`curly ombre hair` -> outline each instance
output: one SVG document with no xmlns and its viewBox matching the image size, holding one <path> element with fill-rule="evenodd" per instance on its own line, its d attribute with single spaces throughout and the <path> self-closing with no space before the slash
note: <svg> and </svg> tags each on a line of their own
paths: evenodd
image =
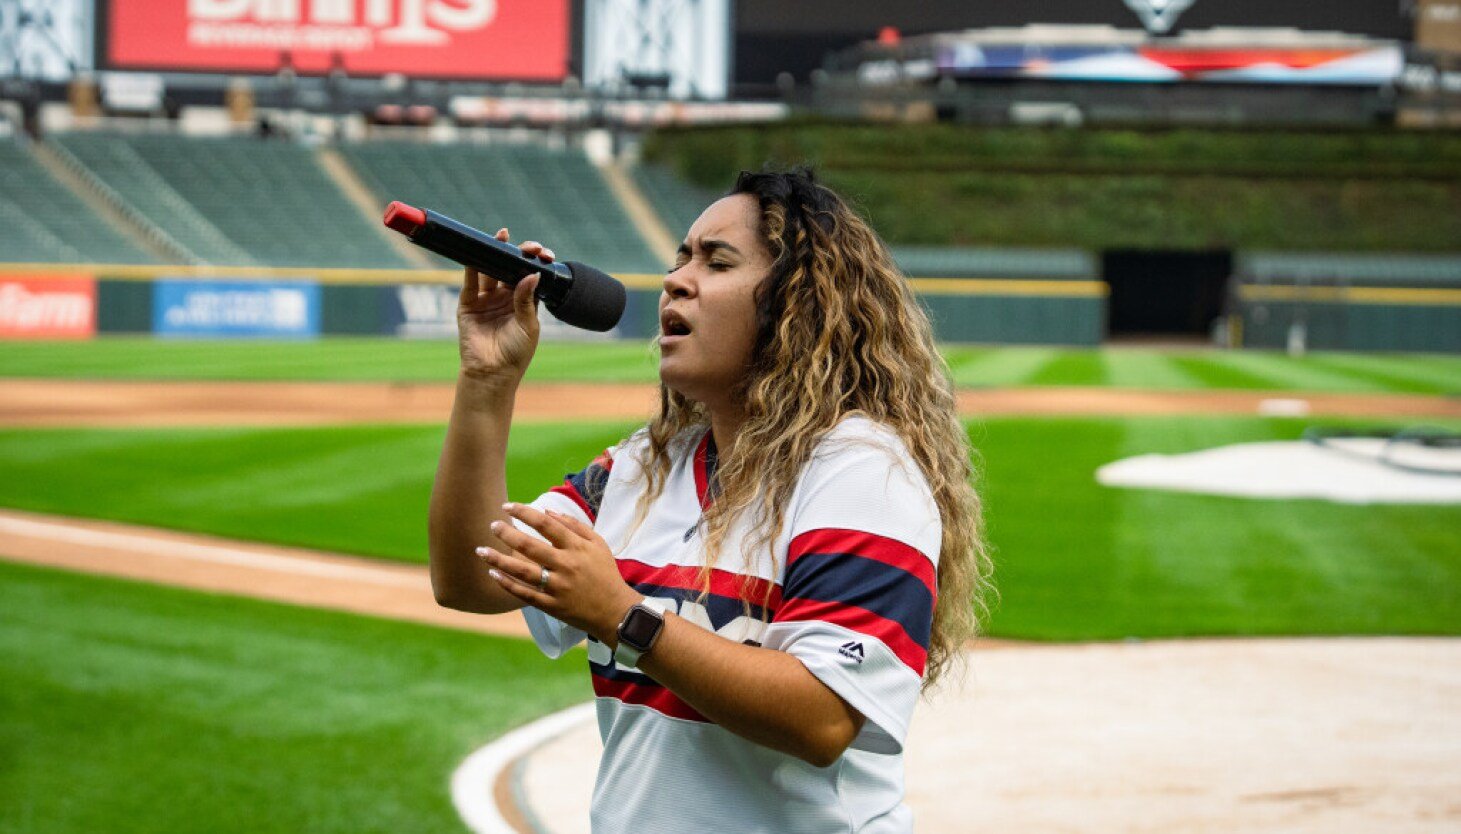
<svg viewBox="0 0 1461 834">
<path fill-rule="evenodd" d="M 980 500 L 973 487 L 970 443 L 958 416 L 950 375 L 935 344 L 929 319 L 877 234 L 837 194 L 817 182 L 809 170 L 740 174 L 730 194 L 754 196 L 760 207 L 760 238 L 774 260 L 769 274 L 756 290 L 757 331 L 750 366 L 737 392 L 747 415 L 732 449 L 718 458 L 719 494 L 704 514 L 708 558 L 701 577 L 705 593 L 731 523 L 744 513 L 753 512 L 747 554 L 773 545 L 801 473 L 821 440 L 844 418 L 858 414 L 890 428 L 901 438 L 930 486 L 943 523 L 937 593 L 924 687 L 934 684 L 958 656 L 961 644 L 976 634 L 990 586 L 991 560 L 983 537 Z M 660 412 L 648 423 L 644 472 L 648 487 L 640 499 L 641 515 L 663 489 L 671 466 L 671 446 L 709 424 L 703 407 L 660 384 Z"/>
</svg>

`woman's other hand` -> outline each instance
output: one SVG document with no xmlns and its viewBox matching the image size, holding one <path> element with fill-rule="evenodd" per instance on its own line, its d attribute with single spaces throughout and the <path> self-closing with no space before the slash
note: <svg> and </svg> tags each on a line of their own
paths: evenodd
<svg viewBox="0 0 1461 834">
<path fill-rule="evenodd" d="M 493 532 L 510 550 L 505 552 L 483 547 L 476 552 L 490 567 L 489 573 L 504 590 L 521 600 L 613 647 L 617 641 L 617 628 L 628 609 L 644 598 L 622 579 L 609 546 L 591 527 L 576 519 L 554 512 L 545 513 L 529 506 L 509 503 L 502 508 L 511 516 L 527 524 L 548 540 L 544 542 L 504 522 L 493 523 Z M 548 579 L 545 586 L 540 584 L 546 567 Z"/>
<path fill-rule="evenodd" d="M 520 380 L 532 358 L 539 338 L 539 322 L 534 292 L 539 279 L 536 275 L 528 276 L 513 288 L 468 266 L 465 271 L 458 312 L 459 340 L 462 373 L 472 378 L 515 383 Z M 530 240 L 521 245 L 522 254 L 550 263 L 554 260 L 554 253 L 539 243 Z M 495 235 L 498 240 L 509 241 L 508 230 L 502 227 Z"/>
</svg>

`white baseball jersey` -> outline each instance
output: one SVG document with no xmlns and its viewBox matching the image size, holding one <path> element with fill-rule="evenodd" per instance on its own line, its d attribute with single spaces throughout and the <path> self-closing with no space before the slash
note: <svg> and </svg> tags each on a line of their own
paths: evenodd
<svg viewBox="0 0 1461 834">
<path fill-rule="evenodd" d="M 788 652 L 867 719 L 862 730 L 842 757 L 824 769 L 744 739 L 711 722 L 646 674 L 616 665 L 607 646 L 589 638 L 589 660 L 604 751 L 593 796 L 592 821 L 594 832 L 716 832 L 790 834 L 910 832 L 913 818 L 904 803 L 902 746 L 919 693 L 931 628 L 942 525 L 925 477 L 892 430 L 864 418 L 847 418 L 828 434 L 803 470 L 775 543 L 775 560 L 763 549 L 746 564 L 740 547 L 749 527 L 736 524 L 726 538 L 708 597 L 700 601 L 699 568 L 704 563 L 702 510 L 714 497 L 715 452 L 708 429 L 698 429 L 673 446 L 669 479 L 641 525 L 634 529 L 637 500 L 643 488 L 639 457 L 648 442 L 638 433 L 535 501 L 533 506 L 569 514 L 592 524 L 614 550 L 623 579 L 665 609 L 732 640 Z M 523 610 L 536 643 L 549 657 L 559 657 L 587 635 L 533 608 Z M 743 586 L 750 589 L 749 616 L 740 597 Z M 769 586 L 766 610 L 759 604 Z"/>
</svg>

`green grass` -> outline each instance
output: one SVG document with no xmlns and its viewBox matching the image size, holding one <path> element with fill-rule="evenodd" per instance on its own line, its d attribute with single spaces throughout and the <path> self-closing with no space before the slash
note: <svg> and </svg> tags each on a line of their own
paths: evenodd
<svg viewBox="0 0 1461 834">
<path fill-rule="evenodd" d="M 449 775 L 468 753 L 512 727 L 589 696 L 581 655 L 548 662 L 528 642 L 0 563 L 0 809 L 0 833 L 79 831 L 136 832 L 400 832 L 464 830 L 449 797 Z"/>
<path fill-rule="evenodd" d="M 1444 355 L 1321 353 L 1296 358 L 1273 352 L 1123 348 L 1089 349 L 947 345 L 942 348 L 959 387 L 1046 386 L 1103 386 L 1179 390 L 1218 388 L 1461 395 L 1461 357 Z M 364 338 L 333 338 L 310 342 L 182 341 L 109 336 L 92 342 L 12 342 L 0 352 L 0 377 L 131 380 L 283 380 L 449 382 L 455 378 L 457 359 L 455 342 Z M 527 374 L 530 381 L 656 382 L 658 364 L 647 346 L 636 342 L 578 343 L 544 342 Z"/>
<path fill-rule="evenodd" d="M 426 562 L 426 517 L 430 486 L 445 431 L 441 426 L 351 426 L 300 429 L 76 430 L 0 431 L 0 506 L 160 526 L 226 536 L 421 562 Z M 531 500 L 632 431 L 632 424 L 577 423 L 521 425 L 514 432 L 507 469 L 514 500 Z"/>
<path fill-rule="evenodd" d="M 1094 483 L 1093 471 L 1102 464 L 1136 454 L 1185 452 L 1236 442 L 1296 439 L 1310 421 L 1272 419 L 1152 417 L 1109 419 L 992 420 L 970 433 L 985 458 L 985 495 L 1002 599 L 993 621 L 995 634 L 1057 640 L 1142 636 L 1320 634 L 1461 634 L 1461 507 L 1416 505 L 1352 506 L 1314 500 L 1271 501 L 1101 487 Z"/>
<path fill-rule="evenodd" d="M 984 492 L 999 569 L 1000 602 L 992 630 L 1002 636 L 1048 639 L 1084 639 L 1212 634 L 1461 633 L 1461 507 L 1340 505 L 1317 501 L 1266 501 L 1107 488 L 1095 484 L 1093 471 L 1102 464 L 1137 453 L 1190 451 L 1233 442 L 1296 438 L 1311 421 L 1251 418 L 1152 417 L 1097 419 L 991 419 L 970 428 L 985 465 Z M 0 432 L 0 506 L 99 517 L 414 561 L 424 559 L 427 494 L 443 430 L 411 427 L 168 431 L 57 430 Z M 514 498 L 529 499 L 624 435 L 629 424 L 520 425 L 515 431 L 508 469 Z"/>
<path fill-rule="evenodd" d="M 120 336 L 85 342 L 9 342 L 0 353 L 0 377 L 153 380 L 295 380 L 449 382 L 455 379 L 458 365 L 456 341 L 342 337 L 307 342 L 252 340 L 179 340 Z M 527 377 L 538 382 L 590 380 L 608 382 L 654 381 L 658 362 L 651 354 L 648 342 L 541 342 Z"/>
</svg>

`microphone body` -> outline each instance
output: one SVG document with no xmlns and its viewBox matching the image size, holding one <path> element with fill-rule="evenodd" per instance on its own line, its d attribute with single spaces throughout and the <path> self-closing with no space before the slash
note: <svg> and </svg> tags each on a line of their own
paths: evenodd
<svg viewBox="0 0 1461 834">
<path fill-rule="evenodd" d="M 533 273 L 541 276 L 534 293 L 558 319 L 570 325 L 597 332 L 609 331 L 619 322 L 626 304 L 626 293 L 623 285 L 602 271 L 577 262 L 547 262 L 523 255 L 520 248 L 437 212 L 418 208 L 396 201 L 388 206 L 384 218 L 385 226 L 405 235 L 413 243 L 512 286 Z"/>
</svg>

